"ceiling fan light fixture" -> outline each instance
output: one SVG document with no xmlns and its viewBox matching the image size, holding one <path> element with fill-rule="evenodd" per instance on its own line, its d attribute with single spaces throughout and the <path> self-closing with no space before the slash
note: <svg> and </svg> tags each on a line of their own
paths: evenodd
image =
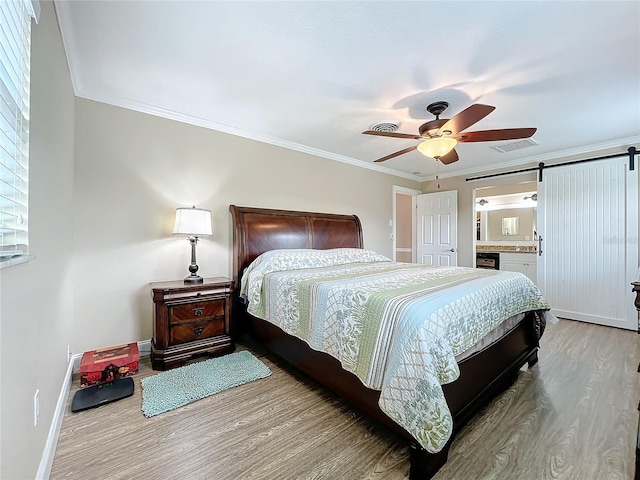
<svg viewBox="0 0 640 480">
<path fill-rule="evenodd" d="M 453 138 L 447 137 L 438 137 L 425 140 L 417 146 L 417 150 L 425 156 L 433 158 L 440 158 L 448 153 L 457 145 L 457 141 Z"/>
<path fill-rule="evenodd" d="M 417 149 L 421 154 L 435 159 L 446 165 L 459 161 L 458 153 L 454 148 L 458 143 L 469 142 L 488 142 L 529 138 L 536 132 L 537 128 L 511 128 L 464 132 L 468 128 L 484 118 L 496 109 L 492 106 L 481 104 L 473 104 L 449 119 L 440 119 L 440 115 L 444 112 L 449 105 L 447 102 L 434 102 L 427 107 L 428 112 L 436 116 L 435 120 L 427 121 L 418 127 L 418 135 L 393 131 L 389 131 L 389 125 L 381 124 L 373 126 L 362 134 L 417 140 L 422 143 L 395 152 L 374 160 L 374 162 L 383 162 L 401 155 L 412 152 Z"/>
</svg>

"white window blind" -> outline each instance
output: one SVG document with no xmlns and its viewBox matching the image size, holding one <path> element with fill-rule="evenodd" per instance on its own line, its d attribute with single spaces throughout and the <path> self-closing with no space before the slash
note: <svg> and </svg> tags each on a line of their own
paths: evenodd
<svg viewBox="0 0 640 480">
<path fill-rule="evenodd" d="M 1 0 L 0 5 L 0 261 L 28 253 L 28 231 L 29 215 L 28 208 L 29 174 L 29 126 L 31 17 L 35 11 L 31 2 L 23 0 Z"/>
</svg>

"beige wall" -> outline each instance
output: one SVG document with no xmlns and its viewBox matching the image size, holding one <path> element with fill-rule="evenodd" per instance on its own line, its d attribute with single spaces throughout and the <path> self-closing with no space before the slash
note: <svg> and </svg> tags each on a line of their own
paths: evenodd
<svg viewBox="0 0 640 480">
<path fill-rule="evenodd" d="M 488 219 L 487 223 L 488 227 L 488 241 L 533 241 L 534 223 L 534 216 L 535 210 L 532 208 L 520 208 L 514 209 L 491 210 L 486 212 Z M 519 219 L 519 233 L 508 236 L 503 235 L 502 226 L 502 218 L 515 217 Z"/>
<path fill-rule="evenodd" d="M 357 214 L 363 223 L 366 248 L 391 256 L 388 219 L 392 217 L 393 185 L 416 189 L 419 183 L 221 133 L 74 97 L 52 3 L 42 0 L 42 19 L 33 29 L 30 197 L 30 245 L 36 260 L 0 271 L 0 320 L 1 418 L 0 479 L 35 478 L 68 363 L 67 344 L 75 354 L 100 346 L 150 339 L 152 333 L 149 282 L 185 277 L 191 251 L 185 238 L 171 236 L 175 207 L 195 204 L 213 211 L 214 235 L 198 244 L 198 260 L 203 276 L 230 275 L 232 258 L 229 204 Z M 33 395 L 40 389 L 40 422 L 33 428 Z"/>
<path fill-rule="evenodd" d="M 410 250 L 413 245 L 412 236 L 413 230 L 412 226 L 413 220 L 412 211 L 413 199 L 412 195 L 396 193 L 396 261 L 411 263 L 413 255 Z M 407 249 L 410 251 L 402 251 Z"/>
<path fill-rule="evenodd" d="M 72 349 L 78 351 L 130 341 L 149 339 L 152 335 L 152 307 L 148 282 L 184 278 L 188 273 L 190 246 L 185 238 L 171 236 L 175 207 L 194 205 L 212 210 L 214 235 L 200 240 L 197 249 L 197 258 L 202 276 L 230 275 L 232 266 L 229 204 L 260 207 L 357 214 L 362 222 L 366 248 L 392 256 L 392 242 L 389 238 L 393 185 L 417 189 L 416 182 L 221 133 L 87 100 L 76 99 L 76 155 L 74 211 L 75 268 L 74 285 L 74 333 Z"/>
<path fill-rule="evenodd" d="M 30 207 L 29 212 L 30 252 L 38 258 L 32 261 L 0 270 L 0 342 L 1 396 L 0 479 L 31 479 L 35 478 L 67 366 L 67 346 L 71 341 L 73 324 L 72 291 L 72 221 L 74 134 L 74 97 L 60 36 L 51 2 L 41 1 L 42 14 L 39 24 L 33 24 L 31 65 L 32 82 L 30 140 Z M 40 419 L 37 427 L 33 427 L 33 399 L 36 389 L 40 389 Z"/>
</svg>

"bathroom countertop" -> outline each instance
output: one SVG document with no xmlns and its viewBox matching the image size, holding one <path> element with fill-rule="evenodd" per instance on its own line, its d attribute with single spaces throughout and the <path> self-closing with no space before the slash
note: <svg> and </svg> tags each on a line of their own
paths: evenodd
<svg viewBox="0 0 640 480">
<path fill-rule="evenodd" d="M 537 253 L 537 248 L 534 246 L 529 246 L 529 245 L 517 247 L 518 246 L 510 246 L 488 245 L 476 245 L 476 253 L 485 253 L 483 252 L 492 253 Z"/>
</svg>

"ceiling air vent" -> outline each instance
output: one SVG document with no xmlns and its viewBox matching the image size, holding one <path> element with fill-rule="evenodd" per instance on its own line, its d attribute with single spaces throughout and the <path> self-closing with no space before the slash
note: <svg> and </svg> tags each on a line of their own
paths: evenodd
<svg viewBox="0 0 640 480">
<path fill-rule="evenodd" d="M 527 138 L 516 142 L 505 144 L 498 146 L 489 147 L 499 152 L 504 153 L 522 149 L 538 145 L 538 143 L 531 138 Z"/>
<path fill-rule="evenodd" d="M 382 132 L 396 132 L 399 128 L 401 124 L 393 122 L 387 121 L 383 121 L 385 122 L 380 122 L 372 125 L 370 128 L 371 131 Z"/>
</svg>

